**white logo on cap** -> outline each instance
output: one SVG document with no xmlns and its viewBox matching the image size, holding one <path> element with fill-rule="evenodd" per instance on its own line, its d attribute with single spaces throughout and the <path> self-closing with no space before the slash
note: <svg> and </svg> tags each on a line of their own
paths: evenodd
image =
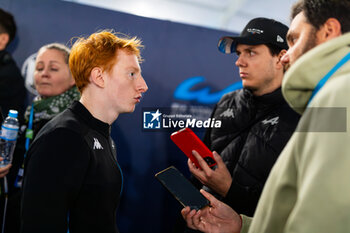
<svg viewBox="0 0 350 233">
<path fill-rule="evenodd" d="M 257 34 L 255 33 L 260 34 L 261 34 L 265 31 L 259 29 L 253 28 L 249 28 L 248 27 L 247 32 L 253 33 L 251 34 Z"/>
<path fill-rule="evenodd" d="M 284 39 L 279 35 L 277 35 L 277 42 L 283 43 L 284 41 Z"/>
</svg>

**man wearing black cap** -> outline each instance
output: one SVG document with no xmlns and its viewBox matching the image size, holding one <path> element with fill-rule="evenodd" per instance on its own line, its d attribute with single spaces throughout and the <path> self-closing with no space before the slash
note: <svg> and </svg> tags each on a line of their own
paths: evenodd
<svg viewBox="0 0 350 233">
<path fill-rule="evenodd" d="M 288 27 L 272 19 L 256 18 L 249 22 L 240 35 L 236 37 L 224 37 L 220 39 L 218 46 L 219 50 L 224 53 L 235 53 L 239 56 L 235 63 L 239 69 L 239 73 L 242 80 L 243 89 L 226 94 L 215 107 L 211 117 L 222 121 L 222 127 L 218 129 L 209 129 L 206 133 L 204 141 L 212 151 L 218 152 L 221 156 L 216 153 L 212 153 L 218 164 L 214 171 L 209 168 L 197 153 L 193 152 L 200 162 L 203 170 L 197 168 L 189 160 L 188 165 L 194 176 L 212 192 L 219 195 L 223 201 L 229 205 L 239 213 L 252 216 L 254 212 L 265 182 L 273 165 L 292 134 L 299 119 L 299 115 L 292 110 L 285 101 L 281 93 L 281 84 L 284 72 L 281 57 L 285 54 L 288 47 L 285 40 Z"/>
</svg>

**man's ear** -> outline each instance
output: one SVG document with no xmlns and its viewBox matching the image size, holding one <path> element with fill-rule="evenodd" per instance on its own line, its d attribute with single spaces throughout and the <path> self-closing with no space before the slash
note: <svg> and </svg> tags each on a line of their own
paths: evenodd
<svg viewBox="0 0 350 233">
<path fill-rule="evenodd" d="M 277 68 L 282 69 L 283 69 L 283 65 L 281 59 L 287 52 L 288 51 L 284 49 L 283 48 L 277 56 L 278 60 L 277 61 Z"/>
<path fill-rule="evenodd" d="M 0 51 L 5 49 L 9 41 L 9 34 L 5 33 L 0 33 Z"/>
<path fill-rule="evenodd" d="M 318 39 L 318 43 L 325 42 L 329 40 L 333 39 L 341 35 L 342 35 L 341 26 L 340 22 L 335 18 L 330 18 L 326 20 L 326 21 L 317 33 Z"/>
<path fill-rule="evenodd" d="M 91 82 L 95 84 L 97 86 L 102 88 L 105 87 L 105 83 L 102 69 L 99 67 L 94 67 L 91 72 L 90 79 L 91 77 Z"/>
</svg>

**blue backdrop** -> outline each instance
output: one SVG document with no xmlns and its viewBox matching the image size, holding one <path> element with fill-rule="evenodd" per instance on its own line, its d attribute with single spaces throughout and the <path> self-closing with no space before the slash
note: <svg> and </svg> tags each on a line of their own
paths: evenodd
<svg viewBox="0 0 350 233">
<path fill-rule="evenodd" d="M 141 38 L 145 47 L 141 54 L 145 61 L 142 65 L 143 75 L 149 87 L 148 91 L 142 101 L 137 107 L 134 113 L 121 115 L 113 125 L 112 134 L 117 146 L 118 160 L 124 172 L 125 178 L 124 190 L 120 206 L 118 210 L 118 225 L 121 233 L 137 233 L 142 232 L 157 233 L 170 232 L 181 208 L 180 204 L 167 193 L 154 177 L 155 173 L 171 165 L 175 166 L 188 176 L 187 159 L 169 139 L 170 131 L 148 131 L 142 130 L 143 122 L 142 109 L 147 107 L 158 108 L 167 108 L 178 106 L 185 108 L 193 113 L 208 117 L 214 103 L 226 92 L 240 87 L 233 84 L 239 81 L 238 71 L 234 65 L 235 56 L 221 54 L 217 49 L 217 43 L 219 38 L 231 33 L 165 21 L 146 18 L 108 10 L 55 0 L 1 0 L 0 7 L 12 13 L 16 18 L 18 29 L 17 39 L 11 45 L 9 49 L 20 67 L 26 59 L 43 45 L 48 43 L 57 42 L 68 44 L 71 38 L 77 36 L 88 35 L 100 29 L 111 29 L 132 36 L 137 36 Z M 202 136 L 204 131 L 197 131 L 198 135 Z"/>
</svg>

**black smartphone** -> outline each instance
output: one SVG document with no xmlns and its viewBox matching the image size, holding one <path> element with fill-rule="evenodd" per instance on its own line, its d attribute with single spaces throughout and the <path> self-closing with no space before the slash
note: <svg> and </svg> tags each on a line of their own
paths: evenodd
<svg viewBox="0 0 350 233">
<path fill-rule="evenodd" d="M 192 209 L 200 210 L 204 207 L 209 205 L 209 201 L 200 193 L 198 189 L 195 188 L 191 182 L 184 177 L 184 175 L 173 166 L 172 166 L 156 174 L 155 176 L 170 193 L 185 207 L 188 206 Z"/>
</svg>

